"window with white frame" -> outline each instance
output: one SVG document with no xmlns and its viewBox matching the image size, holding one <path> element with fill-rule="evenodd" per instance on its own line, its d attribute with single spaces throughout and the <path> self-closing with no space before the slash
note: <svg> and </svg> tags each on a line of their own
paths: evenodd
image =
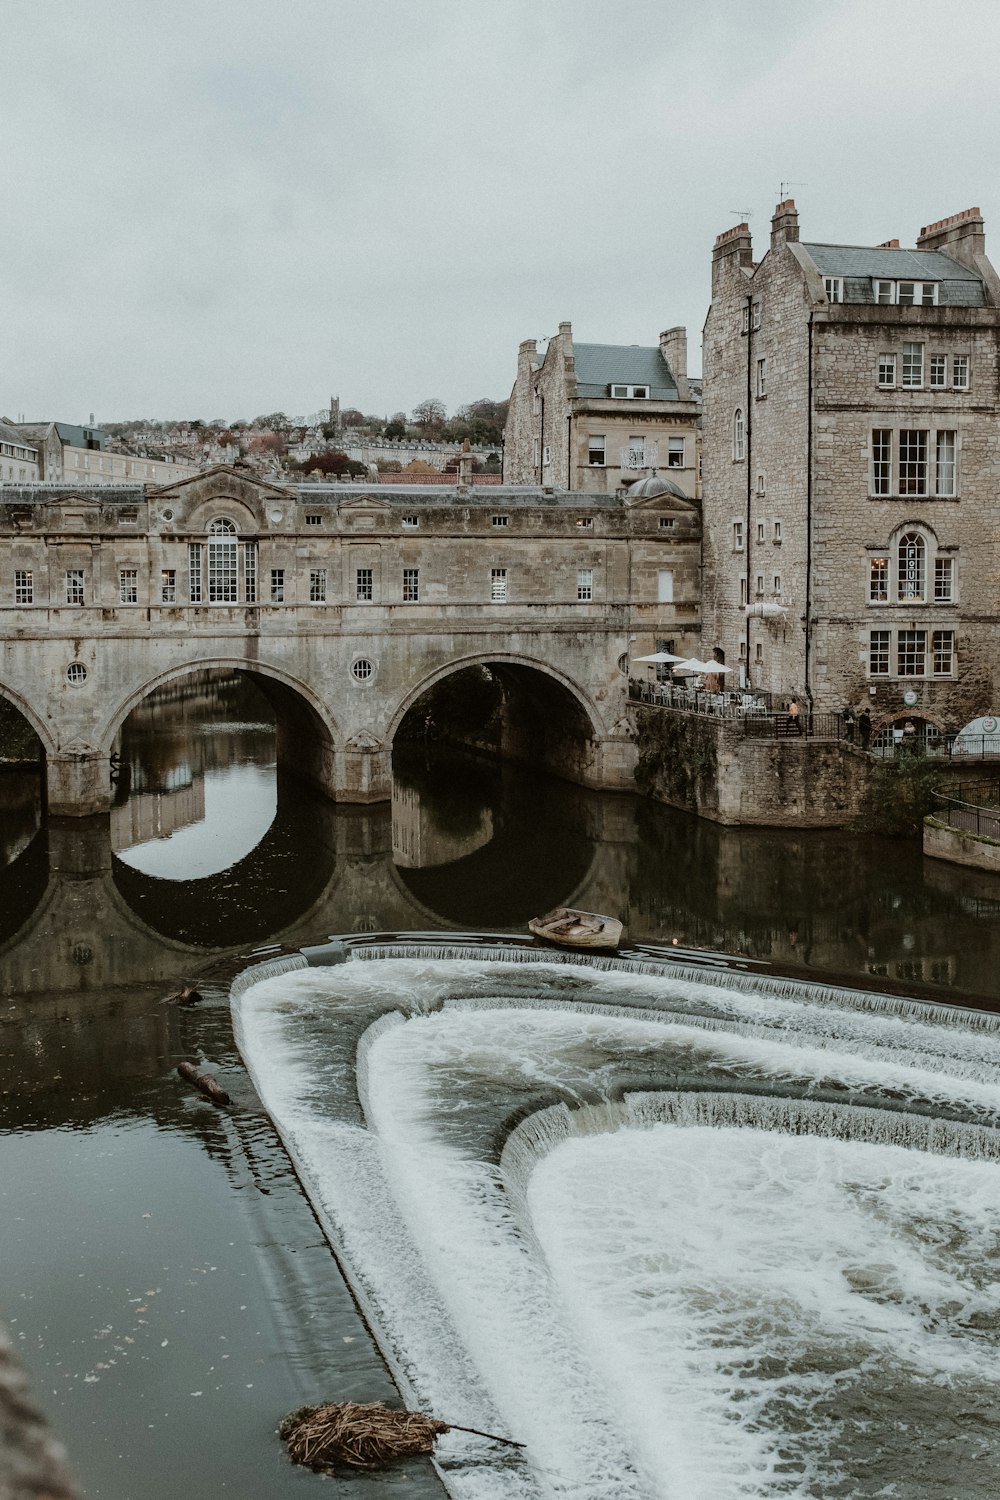
<svg viewBox="0 0 1000 1500">
<path fill-rule="evenodd" d="M 967 390 L 970 384 L 969 373 L 969 357 L 965 355 L 955 355 L 952 359 L 952 387 L 959 390 Z"/>
<path fill-rule="evenodd" d="M 576 518 L 575 524 L 578 529 L 592 531 L 594 528 L 594 522 L 592 517 L 581 517 Z"/>
<path fill-rule="evenodd" d="M 746 335 L 750 329 L 750 309 L 748 305 L 742 308 L 741 317 L 741 332 Z"/>
<path fill-rule="evenodd" d="M 577 570 L 577 601 L 582 602 L 592 601 L 593 597 L 593 570 L 589 568 L 582 568 Z"/>
<path fill-rule="evenodd" d="M 759 330 L 761 326 L 761 302 L 758 300 L 753 302 L 752 307 L 752 329 Z"/>
<path fill-rule="evenodd" d="M 669 437 L 668 442 L 668 454 L 667 458 L 668 468 L 683 468 L 685 459 L 685 441 L 683 437 Z"/>
<path fill-rule="evenodd" d="M 927 281 L 900 281 L 888 279 L 873 279 L 873 297 L 879 305 L 928 306 L 936 305 L 938 301 L 938 283 Z"/>
<path fill-rule="evenodd" d="M 136 604 L 138 600 L 138 569 L 119 569 L 119 604 Z"/>
<path fill-rule="evenodd" d="M 946 386 L 947 380 L 947 358 L 944 354 L 934 353 L 929 356 L 928 365 L 928 383 L 931 388 L 942 388 Z"/>
<path fill-rule="evenodd" d="M 160 592 L 161 602 L 171 604 L 176 602 L 177 596 L 176 569 L 161 569 L 161 588 Z"/>
<path fill-rule="evenodd" d="M 926 560 L 927 548 L 925 538 L 918 532 L 907 532 L 900 539 L 897 546 L 897 602 L 902 603 L 923 603 L 926 599 Z"/>
<path fill-rule="evenodd" d="M 660 531 L 673 530 L 676 524 L 675 518 L 662 516 L 658 518 L 658 528 Z"/>
<path fill-rule="evenodd" d="M 901 429 L 899 433 L 899 460 L 898 491 L 899 495 L 927 495 L 927 430 Z"/>
<path fill-rule="evenodd" d="M 824 285 L 827 298 L 830 303 L 843 303 L 843 277 L 826 276 L 824 279 Z"/>
<path fill-rule="evenodd" d="M 491 603 L 506 603 L 508 596 L 508 574 L 506 568 L 491 568 Z"/>
<path fill-rule="evenodd" d="M 606 465 L 606 434 L 590 434 L 588 440 L 588 466 L 602 467 Z"/>
<path fill-rule="evenodd" d="M 956 445 L 957 435 L 955 430 L 938 430 L 936 434 L 935 447 L 935 493 L 941 497 L 953 497 L 956 492 Z"/>
<path fill-rule="evenodd" d="M 672 603 L 674 599 L 674 575 L 673 570 L 660 569 L 657 576 L 657 603 Z"/>
<path fill-rule="evenodd" d="M 84 574 L 83 570 L 66 570 L 65 579 L 66 601 L 67 605 L 84 605 Z"/>
<path fill-rule="evenodd" d="M 373 602 L 373 569 L 369 567 L 356 568 L 356 601 L 361 602 Z"/>
<path fill-rule="evenodd" d="M 414 514 L 410 514 L 402 516 L 401 524 L 403 529 L 411 530 L 418 529 L 420 522 L 419 516 Z"/>
<path fill-rule="evenodd" d="M 208 528 L 207 560 L 208 566 L 208 598 L 210 603 L 233 603 L 238 601 L 238 544 L 236 538 L 236 527 L 233 521 L 225 517 L 213 519 Z"/>
<path fill-rule="evenodd" d="M 954 580 L 955 570 L 953 556 L 935 556 L 934 565 L 934 601 L 938 603 L 949 603 L 954 601 Z"/>
<path fill-rule="evenodd" d="M 765 356 L 757 360 L 756 365 L 756 394 L 759 399 L 764 398 L 767 393 L 767 361 Z"/>
<path fill-rule="evenodd" d="M 611 397 L 615 399 L 648 399 L 650 390 L 649 385 L 633 384 L 612 384 L 609 389 Z"/>
<path fill-rule="evenodd" d="M 285 602 L 285 568 L 272 568 L 270 572 L 270 603 L 279 604 Z"/>
<path fill-rule="evenodd" d="M 493 528 L 502 529 L 509 527 L 510 517 L 506 514 L 495 514 L 491 516 L 491 525 Z"/>
<path fill-rule="evenodd" d="M 781 544 L 782 540 L 782 521 L 776 519 L 773 523 L 773 533 L 772 540 L 774 544 Z"/>
<path fill-rule="evenodd" d="M 419 570 L 415 568 L 404 568 L 402 575 L 402 596 L 403 602 L 419 602 Z"/>
<path fill-rule="evenodd" d="M 924 345 L 919 342 L 905 342 L 902 349 L 902 370 L 901 383 L 904 388 L 917 388 L 923 386 Z"/>
<path fill-rule="evenodd" d="M 33 603 L 33 572 L 29 570 L 15 570 L 14 577 L 14 604 L 19 605 L 29 605 Z"/>
<path fill-rule="evenodd" d="M 870 603 L 887 603 L 889 599 L 889 565 L 890 561 L 888 555 L 880 555 L 869 558 L 868 599 Z"/>
<path fill-rule="evenodd" d="M 327 602 L 327 569 L 311 569 L 309 576 L 309 603 Z"/>
<path fill-rule="evenodd" d="M 926 675 L 926 658 L 927 634 L 925 630 L 900 629 L 897 634 L 897 675 L 901 677 L 921 677 Z"/>
<path fill-rule="evenodd" d="M 733 461 L 742 462 L 745 456 L 745 428 L 743 412 L 741 408 L 737 408 L 734 414 L 733 425 Z"/>
<path fill-rule="evenodd" d="M 954 674 L 955 660 L 955 633 L 951 630 L 935 630 L 932 634 L 932 671 L 934 676 L 950 676 Z"/>
<path fill-rule="evenodd" d="M 889 675 L 890 669 L 890 631 L 885 629 L 870 630 L 869 637 L 869 676 L 878 676 Z"/>
<path fill-rule="evenodd" d="M 244 599 L 249 604 L 255 604 L 258 600 L 258 553 L 257 542 L 249 541 L 241 545 L 244 585 Z"/>
<path fill-rule="evenodd" d="M 765 523 L 761 521 L 757 523 L 757 539 L 758 543 L 763 543 L 765 540 Z"/>
<path fill-rule="evenodd" d="M 545 444 L 543 447 L 542 458 L 543 467 L 551 465 L 551 448 L 549 444 Z"/>
<path fill-rule="evenodd" d="M 894 388 L 896 384 L 896 355 L 892 353 L 884 353 L 879 355 L 878 368 L 878 385 L 883 388 Z"/>
<path fill-rule="evenodd" d="M 872 435 L 872 493 L 877 496 L 888 496 L 892 491 L 892 429 L 874 429 Z"/>
<path fill-rule="evenodd" d="M 189 599 L 191 603 L 201 603 L 203 599 L 203 547 L 201 543 L 195 542 L 188 544 L 188 587 Z"/>
<path fill-rule="evenodd" d="M 742 520 L 734 520 L 732 528 L 732 551 L 741 552 L 744 550 L 744 524 Z"/>
</svg>

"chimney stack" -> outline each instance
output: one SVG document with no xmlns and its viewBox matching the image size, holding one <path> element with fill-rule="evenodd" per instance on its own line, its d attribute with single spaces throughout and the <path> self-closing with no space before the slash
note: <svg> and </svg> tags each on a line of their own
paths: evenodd
<svg viewBox="0 0 1000 1500">
<path fill-rule="evenodd" d="M 659 336 L 659 346 L 661 354 L 675 381 L 680 399 L 685 401 L 691 399 L 687 375 L 687 342 L 686 327 L 678 326 L 661 332 Z"/>
<path fill-rule="evenodd" d="M 465 438 L 459 458 L 458 484 L 460 488 L 467 488 L 472 485 L 473 463 L 473 456 L 471 452 L 469 439 Z"/>
<path fill-rule="evenodd" d="M 799 242 L 799 225 L 797 209 L 794 200 L 790 198 L 778 204 L 772 217 L 771 244 L 772 251 L 786 242 Z"/>
<path fill-rule="evenodd" d="M 943 251 L 960 263 L 974 270 L 981 271 L 980 260 L 985 257 L 985 230 L 984 221 L 979 208 L 974 207 L 923 227 L 917 239 L 917 248 L 922 250 Z"/>
<path fill-rule="evenodd" d="M 749 225 L 743 222 L 717 236 L 714 244 L 712 262 L 712 274 L 713 288 L 723 275 L 740 268 L 753 269 L 752 250 L 752 242 Z"/>
</svg>

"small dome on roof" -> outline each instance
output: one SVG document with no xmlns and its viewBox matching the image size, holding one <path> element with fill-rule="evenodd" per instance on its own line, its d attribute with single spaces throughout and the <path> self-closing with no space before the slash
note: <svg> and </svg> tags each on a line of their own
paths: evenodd
<svg viewBox="0 0 1000 1500">
<path fill-rule="evenodd" d="M 639 499 L 648 499 L 661 497 L 667 495 L 683 499 L 687 498 L 679 487 L 673 481 L 657 476 L 652 476 L 635 482 L 628 488 L 628 498 L 629 502 Z"/>
</svg>

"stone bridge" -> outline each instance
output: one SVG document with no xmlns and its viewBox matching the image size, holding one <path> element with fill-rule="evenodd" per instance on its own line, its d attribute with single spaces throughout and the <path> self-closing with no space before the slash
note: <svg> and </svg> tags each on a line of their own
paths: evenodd
<svg viewBox="0 0 1000 1500">
<path fill-rule="evenodd" d="M 406 713 L 431 686 L 463 667 L 488 664 L 504 688 L 499 751 L 594 788 L 631 788 L 635 751 L 628 727 L 625 664 L 667 637 L 681 654 L 699 650 L 700 517 L 697 505 L 668 482 L 647 482 L 642 498 L 506 488 L 363 488 L 345 485 L 271 486 L 225 466 L 164 488 L 35 486 L 0 489 L 0 691 L 35 729 L 44 750 L 49 813 L 81 816 L 109 810 L 111 756 L 124 718 L 153 689 L 208 667 L 250 672 L 273 704 L 278 726 L 278 763 L 335 800 L 366 803 L 390 797 L 392 741 Z"/>
</svg>

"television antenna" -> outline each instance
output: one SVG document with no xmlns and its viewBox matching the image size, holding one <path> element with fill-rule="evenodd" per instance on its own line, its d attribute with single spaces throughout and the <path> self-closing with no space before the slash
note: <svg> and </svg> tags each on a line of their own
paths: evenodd
<svg viewBox="0 0 1000 1500">
<path fill-rule="evenodd" d="M 779 196 L 779 202 L 785 201 L 788 191 L 791 187 L 802 186 L 807 186 L 807 182 L 798 181 L 782 180 L 780 185 Z"/>
<path fill-rule="evenodd" d="M 740 221 L 749 221 L 753 215 L 753 210 L 747 209 L 730 209 L 729 212 L 739 217 Z"/>
</svg>

